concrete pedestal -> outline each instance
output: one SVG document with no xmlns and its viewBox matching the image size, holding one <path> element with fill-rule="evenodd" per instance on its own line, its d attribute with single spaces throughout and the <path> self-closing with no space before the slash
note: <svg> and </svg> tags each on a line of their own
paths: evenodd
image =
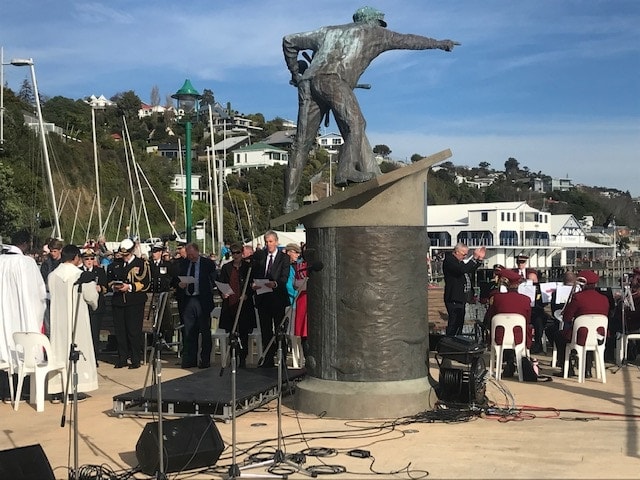
<svg viewBox="0 0 640 480">
<path fill-rule="evenodd" d="M 425 260 L 429 246 L 426 228 L 426 180 L 429 167 L 450 157 L 452 153 L 447 150 L 361 184 L 354 185 L 332 196 L 274 220 L 272 227 L 296 220 L 304 222 L 307 235 L 306 261 L 323 263 L 324 270 L 313 273 L 307 285 L 310 353 L 306 356 L 308 377 L 298 385 L 298 404 L 300 411 L 342 418 L 395 417 L 414 414 L 429 408 L 431 391 L 427 366 L 429 342 L 426 299 L 427 273 Z"/>
</svg>

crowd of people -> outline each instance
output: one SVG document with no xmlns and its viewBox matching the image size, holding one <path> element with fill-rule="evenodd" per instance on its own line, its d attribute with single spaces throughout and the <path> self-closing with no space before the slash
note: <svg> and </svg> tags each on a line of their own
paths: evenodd
<svg viewBox="0 0 640 480">
<path fill-rule="evenodd" d="M 493 316 L 502 313 L 521 314 L 526 320 L 526 331 L 514 332 L 518 343 L 524 339 L 531 354 L 541 353 L 545 337 L 556 347 L 558 354 L 557 365 L 564 369 L 565 347 L 571 341 L 574 321 L 581 315 L 598 314 L 607 316 L 609 323 L 607 332 L 599 332 L 603 337 L 603 342 L 609 340 L 607 347 L 610 352 L 614 349 L 615 335 L 623 330 L 630 331 L 640 330 L 640 269 L 635 269 L 629 277 L 627 287 L 634 305 L 627 305 L 618 294 L 612 294 L 610 289 L 598 290 L 600 278 L 596 271 L 582 270 L 578 272 L 566 271 L 562 284 L 571 291 L 567 298 L 560 299 L 555 290 L 548 299 L 543 299 L 539 272 L 535 269 L 527 267 L 528 256 L 520 255 L 515 258 L 515 266 L 511 268 L 500 265 L 493 265 L 493 278 L 480 288 L 480 302 L 485 304 L 486 310 L 482 327 L 482 338 L 477 340 L 490 344 L 489 333 Z M 444 258 L 443 269 L 445 283 L 444 300 L 448 315 L 447 336 L 461 335 L 465 317 L 466 305 L 474 301 L 473 273 L 480 267 L 487 250 L 483 246 L 471 252 L 466 244 L 459 243 Z M 513 376 L 516 369 L 515 353 L 509 349 L 504 355 L 503 377 Z M 584 378 L 592 377 L 593 353 L 588 351 Z M 567 372 L 567 376 L 575 376 L 575 360 L 571 359 Z M 522 286 L 530 286 L 529 295 L 520 291 Z M 564 376 L 565 371 L 557 372 L 557 376 Z M 497 344 L 501 342 L 500 338 L 495 338 Z M 625 316 L 624 328 L 621 320 Z M 503 332 L 497 332 L 496 337 L 500 336 Z"/>
<path fill-rule="evenodd" d="M 71 343 L 81 354 L 76 364 L 78 374 L 77 397 L 80 401 L 87 398 L 87 393 L 97 389 L 101 330 L 109 296 L 117 351 L 114 368 L 138 369 L 144 359 L 145 335 L 158 333 L 161 338 L 172 338 L 176 329 L 182 330 L 181 353 L 181 368 L 207 368 L 211 366 L 212 343 L 212 312 L 216 303 L 221 304 L 219 326 L 230 334 L 242 369 L 247 367 L 249 333 L 260 324 L 264 354 L 260 367 L 275 367 L 276 335 L 299 335 L 306 352 L 307 331 L 305 263 L 302 256 L 304 244 L 291 244 L 279 248 L 277 232 L 269 231 L 264 235 L 264 248 L 245 245 L 241 242 L 226 243 L 219 260 L 214 254 L 202 255 L 197 243 L 180 242 L 172 255 L 166 243 L 159 242 L 152 245 L 148 256 L 141 253 L 140 244 L 127 237 L 114 250 L 109 252 L 104 241 L 91 241 L 80 247 L 51 238 L 36 255 L 29 231 L 23 230 L 12 235 L 10 243 L 2 246 L 0 260 L 0 360 L 12 362 L 17 368 L 17 354 L 13 339 L 13 332 L 38 332 L 47 336 L 56 359 L 68 359 Z M 180 324 L 173 325 L 168 307 L 164 312 L 154 313 L 161 292 L 166 292 L 176 300 Z M 57 403 L 63 400 L 65 391 L 72 398 L 69 388 L 52 377 L 47 388 L 50 402 Z M 9 382 L 6 374 L 0 381 L 0 398 L 9 398 Z M 158 321 L 150 333 L 149 320 L 155 315 Z M 24 398 L 29 389 L 27 384 L 21 393 Z"/>
</svg>

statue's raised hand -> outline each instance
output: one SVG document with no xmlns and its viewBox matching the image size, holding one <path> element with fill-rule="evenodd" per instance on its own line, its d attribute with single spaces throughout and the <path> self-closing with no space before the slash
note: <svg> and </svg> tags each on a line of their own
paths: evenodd
<svg viewBox="0 0 640 480">
<path fill-rule="evenodd" d="M 449 40 L 444 40 L 440 42 L 440 49 L 441 49 L 448 52 L 453 50 L 454 46 L 457 46 L 462 45 L 458 42 L 453 41 Z"/>
</svg>

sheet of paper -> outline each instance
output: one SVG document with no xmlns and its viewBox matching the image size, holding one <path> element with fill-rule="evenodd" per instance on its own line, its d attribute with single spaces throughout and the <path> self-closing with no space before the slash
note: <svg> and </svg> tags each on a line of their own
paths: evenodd
<svg viewBox="0 0 640 480">
<path fill-rule="evenodd" d="M 544 282 L 540 284 L 541 295 L 541 299 L 543 303 L 550 303 L 552 294 L 556 290 L 558 286 L 558 282 Z"/>
<path fill-rule="evenodd" d="M 194 284 L 195 282 L 195 277 L 191 276 L 180 276 L 178 277 L 181 283 L 188 284 Z"/>
<path fill-rule="evenodd" d="M 225 296 L 229 296 L 234 294 L 234 292 L 230 285 L 228 283 L 224 283 L 216 281 L 215 282 L 215 283 L 217 287 L 221 294 Z"/>
<path fill-rule="evenodd" d="M 254 279 L 254 284 L 258 287 L 255 291 L 256 294 L 259 295 L 266 293 L 272 292 L 274 290 L 266 286 L 266 282 L 267 283 L 272 281 L 268 279 Z"/>
<path fill-rule="evenodd" d="M 535 285 L 520 284 L 518 288 L 518 292 L 529 297 L 531 301 L 531 306 L 534 306 L 535 303 L 536 289 Z"/>
<path fill-rule="evenodd" d="M 563 284 L 558 286 L 556 292 L 556 304 L 562 304 L 566 303 L 571 292 L 573 288 L 572 286 Z"/>
</svg>

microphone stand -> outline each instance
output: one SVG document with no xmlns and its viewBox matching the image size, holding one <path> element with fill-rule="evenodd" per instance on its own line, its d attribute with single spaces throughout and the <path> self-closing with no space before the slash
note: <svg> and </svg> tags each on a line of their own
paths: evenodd
<svg viewBox="0 0 640 480">
<path fill-rule="evenodd" d="M 64 397 L 63 410 L 60 427 L 64 428 L 66 421 L 66 414 L 68 403 L 68 399 L 69 385 L 72 379 L 73 397 L 73 405 L 71 418 L 73 425 L 73 442 L 74 446 L 73 453 L 73 468 L 69 473 L 69 480 L 78 480 L 78 458 L 79 460 L 78 445 L 79 434 L 78 425 L 78 382 L 77 363 L 81 355 L 86 360 L 83 353 L 77 349 L 77 344 L 75 343 L 79 309 L 82 292 L 82 283 L 77 283 L 78 288 L 77 292 L 75 310 L 73 317 L 73 325 L 67 369 L 67 377 L 65 387 L 62 393 Z"/>
<path fill-rule="evenodd" d="M 167 343 L 163 340 L 161 331 L 162 321 L 168 296 L 168 292 L 161 292 L 158 297 L 157 303 L 151 305 L 155 309 L 154 316 L 153 343 L 152 351 L 150 357 L 153 357 L 153 366 L 155 374 L 154 378 L 154 382 L 156 386 L 157 400 L 158 426 L 158 461 L 159 465 L 155 477 L 158 480 L 166 480 L 164 460 L 164 445 L 163 422 L 162 397 L 162 380 L 161 352 L 162 346 Z M 145 397 L 147 382 L 152 364 L 150 360 L 145 377 L 145 383 L 142 392 L 142 397 Z"/>
<path fill-rule="evenodd" d="M 270 465 L 274 468 L 278 467 L 283 464 L 291 467 L 292 471 L 281 475 L 286 479 L 288 475 L 298 472 L 304 475 L 315 478 L 317 474 L 301 467 L 299 464 L 287 459 L 282 447 L 283 443 L 282 422 L 282 392 L 283 368 L 286 368 L 286 358 L 283 352 L 283 346 L 286 346 L 286 333 L 290 317 L 294 312 L 295 303 L 300 292 L 296 290 L 296 294 L 293 300 L 292 305 L 288 312 L 285 309 L 285 314 L 276 329 L 276 335 L 271 339 L 258 362 L 259 365 L 264 362 L 264 358 L 276 337 L 277 339 L 277 348 L 276 355 L 278 372 L 277 381 L 277 448 L 272 459 L 267 460 L 246 466 L 247 469 Z"/>
<path fill-rule="evenodd" d="M 245 278 L 232 329 L 229 335 L 230 349 L 224 353 L 221 363 L 220 376 L 223 376 L 226 364 L 230 362 L 231 370 L 231 391 L 232 395 L 231 404 L 231 421 L 232 439 L 231 443 L 232 449 L 232 464 L 229 468 L 226 479 L 236 479 L 243 476 L 247 478 L 286 478 L 286 476 L 281 476 L 270 474 L 256 474 L 242 475 L 241 469 L 237 463 L 236 417 L 237 389 L 237 349 L 241 347 L 237 330 L 239 322 L 239 318 L 243 307 L 247 289 L 251 275 L 252 268 L 250 265 Z"/>
</svg>

